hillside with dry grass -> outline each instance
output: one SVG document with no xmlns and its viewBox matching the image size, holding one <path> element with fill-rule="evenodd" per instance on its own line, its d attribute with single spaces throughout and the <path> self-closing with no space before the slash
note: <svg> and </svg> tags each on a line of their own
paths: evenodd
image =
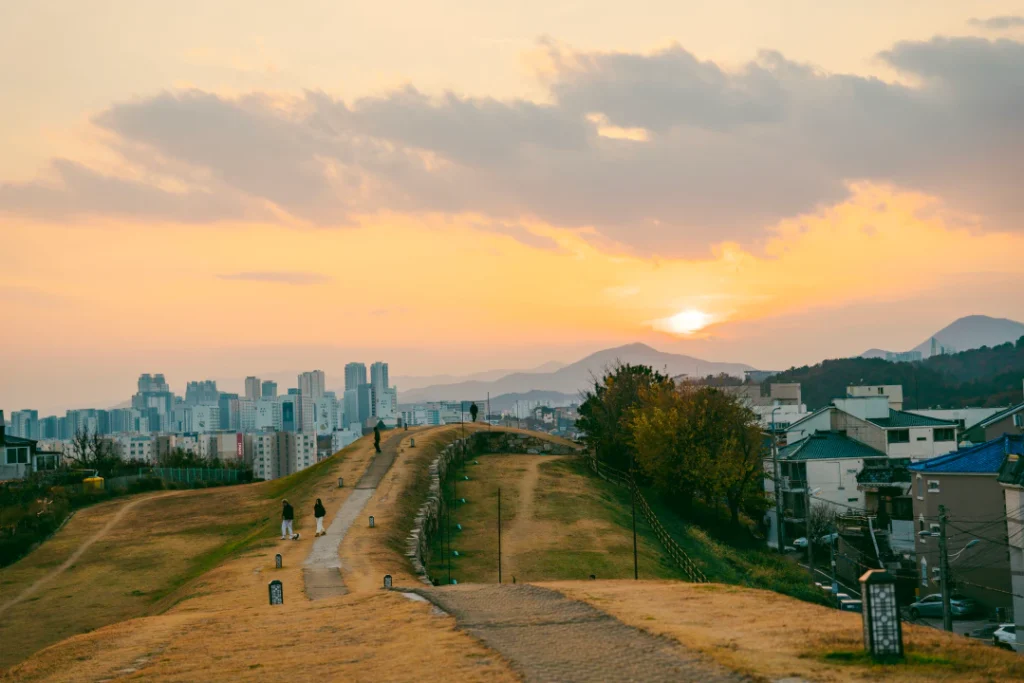
<svg viewBox="0 0 1024 683">
<path fill-rule="evenodd" d="M 4 606 L 18 594 L 26 597 L 7 609 L 0 626 L 5 662 L 16 663 L 4 676 L 12 681 L 76 681 L 121 680 L 173 681 L 420 680 L 434 672 L 451 681 L 509 681 L 535 677 L 528 666 L 500 645 L 486 646 L 459 620 L 408 594 L 407 589 L 417 585 L 401 546 L 430 480 L 425 471 L 441 446 L 462 432 L 450 427 L 393 434 L 396 457 L 338 549 L 347 594 L 311 601 L 304 592 L 302 565 L 313 547 L 311 501 L 322 497 L 330 520 L 353 494 L 352 487 L 337 488 L 337 476 L 356 482 L 375 455 L 366 440 L 293 477 L 245 487 L 141 496 L 84 510 L 45 546 L 1 573 Z M 675 648 L 762 681 L 792 676 L 825 681 L 880 679 L 979 681 L 1024 679 L 1022 659 L 979 643 L 921 627 L 907 627 L 907 663 L 893 667 L 874 666 L 861 655 L 860 618 L 765 591 L 745 587 L 630 580 L 559 581 L 545 585 L 573 600 L 595 606 L 607 618 L 669 640 Z M 535 531 L 562 529 L 559 543 L 601 544 L 608 562 L 631 566 L 631 545 L 620 543 L 622 502 L 615 492 L 589 488 L 565 460 L 532 456 L 492 456 L 495 467 L 480 480 L 521 488 L 530 463 L 537 463 L 532 512 L 517 499 L 511 522 L 530 520 L 518 539 L 511 535 L 517 571 L 529 574 L 533 552 L 551 553 L 552 547 L 532 547 Z M 279 500 L 285 495 L 297 506 L 300 541 L 277 539 Z M 272 578 L 283 581 L 285 604 L 268 606 L 267 585 Z M 660 564 L 656 545 L 644 546 L 645 568 L 654 575 Z M 562 644 L 567 670 L 584 649 Z M 79 547 L 105 530 L 79 557 L 60 572 Z M 381 590 L 383 574 L 391 574 L 397 591 Z M 508 618 L 519 619 L 523 612 L 510 600 Z M 283 555 L 283 569 L 275 569 L 276 553 Z M 364 520 L 371 513 L 377 522 L 372 530 Z"/>
</svg>

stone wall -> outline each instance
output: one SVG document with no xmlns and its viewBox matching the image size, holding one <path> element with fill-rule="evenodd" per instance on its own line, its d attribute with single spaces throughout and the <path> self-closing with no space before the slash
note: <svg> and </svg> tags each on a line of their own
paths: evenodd
<svg viewBox="0 0 1024 683">
<path fill-rule="evenodd" d="M 560 455 L 578 454 L 583 452 L 577 448 L 552 442 L 543 438 L 522 433 L 497 430 L 474 432 L 464 439 L 459 439 L 444 446 L 429 466 L 430 484 L 427 496 L 414 521 L 414 526 L 408 538 L 406 555 L 409 559 L 415 572 L 425 584 L 432 585 L 426 566 L 430 559 L 431 546 L 434 536 L 441 530 L 441 521 L 446 513 L 446 502 L 441 494 L 441 482 L 445 480 L 449 469 L 453 463 L 461 465 L 471 456 L 493 453 Z"/>
</svg>

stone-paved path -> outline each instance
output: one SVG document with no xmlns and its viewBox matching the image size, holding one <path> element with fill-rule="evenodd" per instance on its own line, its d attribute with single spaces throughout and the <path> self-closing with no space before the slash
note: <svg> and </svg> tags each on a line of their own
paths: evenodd
<svg viewBox="0 0 1024 683">
<path fill-rule="evenodd" d="M 346 499 L 327 528 L 325 535 L 315 539 L 313 547 L 304 564 L 303 573 L 306 594 L 312 601 L 348 593 L 341 572 L 340 547 L 351 525 L 361 516 L 364 509 L 382 479 L 397 458 L 399 445 L 402 439 L 410 434 L 398 430 L 381 442 L 381 454 L 376 454 L 355 488 Z"/>
<path fill-rule="evenodd" d="M 731 683 L 750 680 L 712 662 L 672 641 L 640 631 L 587 604 L 570 599 L 555 591 L 534 585 L 469 585 L 414 589 L 457 619 L 459 627 L 502 655 L 528 681 L 588 682 L 593 681 L 620 681 L 669 682 L 696 681 L 712 683 Z"/>
</svg>

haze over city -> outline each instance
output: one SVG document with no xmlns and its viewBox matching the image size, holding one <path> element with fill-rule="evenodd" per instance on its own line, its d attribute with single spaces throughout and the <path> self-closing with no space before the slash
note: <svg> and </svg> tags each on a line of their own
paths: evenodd
<svg viewBox="0 0 1024 683">
<path fill-rule="evenodd" d="M 4 260 L 0 285 L 8 319 L 25 331 L 0 340 L 0 403 L 47 404 L 57 383 L 67 399 L 49 407 L 102 403 L 124 395 L 141 371 L 186 378 L 294 371 L 381 352 L 406 374 L 460 373 L 574 360 L 597 349 L 636 341 L 712 359 L 779 368 L 858 353 L 867 347 L 908 348 L 957 317 L 973 313 L 1024 319 L 1020 178 L 1024 49 L 1020 2 L 823 4 L 814 2 L 645 3 L 625 9 L 612 3 L 535 3 L 467 8 L 462 2 L 358 9 L 334 3 L 183 3 L 170 16 L 147 4 L 108 1 L 86 5 L 46 2 L 8 4 L 2 11 L 1 78 L 0 228 Z"/>
</svg>

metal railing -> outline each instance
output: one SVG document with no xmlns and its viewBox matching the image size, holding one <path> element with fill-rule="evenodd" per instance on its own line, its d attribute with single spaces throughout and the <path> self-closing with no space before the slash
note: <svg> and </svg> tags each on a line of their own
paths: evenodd
<svg viewBox="0 0 1024 683">
<path fill-rule="evenodd" d="M 647 501 L 633 479 L 629 474 L 611 467 L 591 457 L 591 466 L 595 473 L 602 478 L 613 483 L 630 488 L 644 517 L 663 546 L 669 556 L 684 572 L 691 581 L 697 583 L 708 583 L 708 579 L 678 543 L 668 532 L 650 507 Z"/>
</svg>

